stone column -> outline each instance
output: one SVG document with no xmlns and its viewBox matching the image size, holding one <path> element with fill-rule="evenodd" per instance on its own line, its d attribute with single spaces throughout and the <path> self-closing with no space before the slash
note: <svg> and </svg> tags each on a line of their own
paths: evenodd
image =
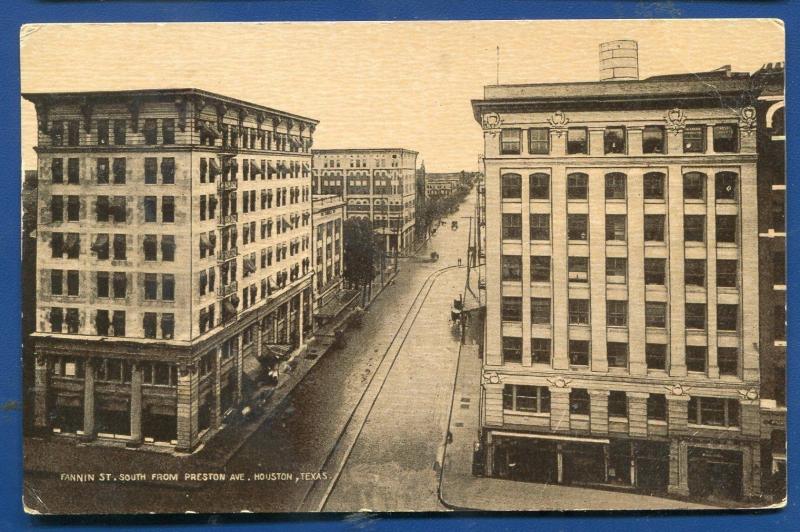
<svg viewBox="0 0 800 532">
<path fill-rule="evenodd" d="M 217 428 L 222 424 L 221 390 L 221 348 L 215 348 L 214 361 L 214 368 L 212 398 L 213 396 L 212 421 L 212 427 Z"/>
<path fill-rule="evenodd" d="M 706 325 L 707 339 L 707 376 L 711 379 L 719 379 L 719 373 L 717 351 L 718 344 L 717 325 L 717 302 L 716 267 L 717 253 L 716 230 L 716 193 L 714 175 L 710 174 L 707 179 L 706 187 L 706 250 L 707 254 L 706 269 L 706 301 L 707 321 Z"/>
<path fill-rule="evenodd" d="M 689 496 L 688 479 L 688 466 L 687 447 L 685 443 L 673 438 L 670 442 L 669 471 L 669 476 L 668 493 L 674 495 L 685 496 Z"/>
<path fill-rule="evenodd" d="M 605 128 L 595 126 L 588 129 L 589 154 L 593 156 L 603 156 L 605 147 L 604 144 L 604 134 Z"/>
<path fill-rule="evenodd" d="M 552 249 L 551 265 L 552 287 L 552 344 L 553 368 L 557 370 L 569 370 L 568 345 L 568 287 L 567 264 L 568 246 L 566 237 L 567 233 L 567 200 L 566 196 L 567 180 L 565 168 L 561 166 L 554 166 L 551 177 L 552 207 L 551 211 Z M 553 134 L 550 139 L 553 146 L 553 153 L 565 153 L 564 138 L 566 134 L 559 136 Z M 560 140 L 560 151 L 556 151 L 556 140 Z"/>
<path fill-rule="evenodd" d="M 143 406 L 143 394 L 142 390 L 143 378 L 143 371 L 141 363 L 132 363 L 132 370 L 130 392 L 130 433 L 129 446 L 139 446 L 143 440 L 142 426 Z"/>
<path fill-rule="evenodd" d="M 243 397 L 243 349 L 242 334 L 237 334 L 233 340 L 237 348 L 236 357 L 237 387 L 235 397 L 236 404 L 242 403 Z"/>
<path fill-rule="evenodd" d="M 176 415 L 177 419 L 177 441 L 176 450 L 184 452 L 190 452 L 196 443 L 198 431 L 198 379 L 195 367 L 187 364 L 178 366 L 177 399 Z"/>
<path fill-rule="evenodd" d="M 740 403 L 741 409 L 740 416 L 741 432 L 742 436 L 747 436 L 760 437 L 760 417 L 759 402 L 757 399 L 752 401 L 743 399 Z"/>
<path fill-rule="evenodd" d="M 569 395 L 571 390 L 570 388 L 550 387 L 551 399 L 550 426 L 552 432 L 568 432 L 570 428 Z"/>
<path fill-rule="evenodd" d="M 685 323 L 685 283 L 684 274 L 685 266 L 684 261 L 685 253 L 683 236 L 684 232 L 684 219 L 683 182 L 682 167 L 678 165 L 670 165 L 668 169 L 668 190 L 667 221 L 669 238 L 668 281 L 670 301 L 669 306 L 670 317 L 669 322 L 670 331 L 669 336 L 669 376 L 674 377 L 687 376 L 685 357 L 686 328 Z"/>
<path fill-rule="evenodd" d="M 593 390 L 589 389 L 590 401 L 590 425 L 592 434 L 604 435 L 608 434 L 609 419 L 608 408 L 608 400 L 609 390 Z"/>
<path fill-rule="evenodd" d="M 48 411 L 47 396 L 48 398 L 48 373 L 47 360 L 45 356 L 36 354 L 35 357 L 35 371 L 34 394 L 34 419 L 35 429 L 44 431 L 49 428 Z"/>
<path fill-rule="evenodd" d="M 642 155 L 643 139 L 643 126 L 627 127 L 627 139 L 626 145 L 628 156 L 635 156 Z"/>
<path fill-rule="evenodd" d="M 742 466 L 742 494 L 744 498 L 749 499 L 761 496 L 761 471 L 760 462 L 761 456 L 759 443 L 755 443 L 743 449 L 742 454 L 743 461 Z"/>
<path fill-rule="evenodd" d="M 297 297 L 299 298 L 299 302 L 297 314 L 298 316 L 297 320 L 298 340 L 298 347 L 302 349 L 304 342 L 304 334 L 303 330 L 304 326 L 304 292 L 305 291 L 301 290 Z"/>
<path fill-rule="evenodd" d="M 605 229 L 606 207 L 604 174 L 601 170 L 592 169 L 588 170 L 589 178 L 588 206 L 590 262 L 589 266 L 590 284 L 590 303 L 591 341 L 590 368 L 592 372 L 606 373 L 608 369 L 607 351 L 606 282 L 606 240 Z M 602 154 L 602 128 L 599 136 L 600 148 Z M 596 129 L 590 131 L 596 134 Z M 596 135 L 592 136 L 593 141 Z"/>
<path fill-rule="evenodd" d="M 668 428 L 670 436 L 678 434 L 686 434 L 688 431 L 688 403 L 690 399 L 688 395 L 677 395 L 667 394 L 668 420 Z"/>
<path fill-rule="evenodd" d="M 529 176 L 522 172 L 521 179 L 521 205 L 520 209 L 521 225 L 521 247 L 522 269 L 521 304 L 521 329 L 522 333 L 521 360 L 523 366 L 531 366 L 532 362 L 531 327 L 531 260 L 530 225 Z"/>
<path fill-rule="evenodd" d="M 650 394 L 641 392 L 627 392 L 628 406 L 629 432 L 630 437 L 647 437 L 648 432 L 647 415 L 647 400 Z"/>
<path fill-rule="evenodd" d="M 644 219 L 643 198 L 643 175 L 641 169 L 632 170 L 628 173 L 627 182 L 628 249 L 627 253 L 628 317 L 629 359 L 629 370 L 631 375 L 647 375 L 645 351 L 645 315 L 643 311 L 646 301 L 644 278 L 644 246 L 643 223 Z M 638 132 L 639 139 L 637 144 L 641 153 L 641 128 Z M 635 131 L 630 131 L 632 139 Z"/>
<path fill-rule="evenodd" d="M 91 440 L 95 438 L 95 399 L 94 395 L 95 385 L 95 368 L 92 358 L 86 358 L 85 363 L 84 388 L 84 414 L 83 439 L 87 440 Z"/>
</svg>

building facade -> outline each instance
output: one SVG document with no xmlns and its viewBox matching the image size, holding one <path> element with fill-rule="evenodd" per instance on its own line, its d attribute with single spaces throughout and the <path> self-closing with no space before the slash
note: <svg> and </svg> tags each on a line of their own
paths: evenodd
<svg viewBox="0 0 800 532">
<path fill-rule="evenodd" d="M 759 93 L 756 108 L 758 112 L 758 193 L 759 215 L 758 224 L 759 246 L 760 333 L 761 371 L 762 469 L 764 492 L 779 501 L 785 496 L 786 486 L 786 239 L 785 211 L 786 191 L 784 105 L 784 67 L 782 63 L 766 65 L 754 74 Z"/>
<path fill-rule="evenodd" d="M 601 486 L 693 497 L 749 498 L 761 494 L 759 414 L 759 309 L 756 121 L 750 74 L 719 71 L 627 81 L 486 86 L 483 99 L 472 102 L 474 114 L 483 129 L 485 145 L 487 325 L 483 371 L 482 422 L 488 474 L 544 482 Z"/>
<path fill-rule="evenodd" d="M 312 195 L 312 204 L 313 238 L 312 252 L 314 275 L 314 284 L 313 313 L 320 325 L 324 324 L 328 319 L 335 316 L 328 316 L 326 311 L 331 308 L 329 304 L 339 295 L 342 289 L 344 267 L 343 224 L 345 217 L 345 205 L 341 196 L 333 195 Z"/>
<path fill-rule="evenodd" d="M 415 237 L 414 232 L 416 200 L 416 190 L 415 181 L 417 152 L 404 149 L 335 149 L 331 150 L 313 150 L 314 194 L 330 194 L 342 196 L 346 203 L 346 217 L 368 219 L 372 222 L 375 232 L 383 236 L 386 251 L 403 253 L 412 247 Z"/>
<path fill-rule="evenodd" d="M 425 181 L 426 197 L 432 198 L 447 197 L 454 194 L 462 182 L 462 173 L 427 173 L 425 177 Z"/>
<path fill-rule="evenodd" d="M 23 94 L 35 104 L 38 118 L 38 167 L 39 171 L 36 330 L 33 335 L 35 374 L 35 426 L 47 432 L 124 441 L 130 445 L 161 444 L 188 452 L 216 431 L 226 414 L 251 394 L 275 358 L 302 346 L 311 325 L 311 143 L 317 121 L 196 89 Z"/>
</svg>

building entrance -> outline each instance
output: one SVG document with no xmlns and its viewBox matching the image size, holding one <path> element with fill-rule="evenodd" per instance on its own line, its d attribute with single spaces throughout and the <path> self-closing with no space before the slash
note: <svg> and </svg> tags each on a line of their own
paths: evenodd
<svg viewBox="0 0 800 532">
<path fill-rule="evenodd" d="M 738 451 L 689 447 L 688 452 L 688 482 L 690 494 L 693 498 L 703 498 L 719 500 L 736 500 L 742 497 L 742 453 Z"/>
<path fill-rule="evenodd" d="M 544 483 L 557 483 L 557 447 L 555 442 L 544 440 L 512 438 L 498 438 L 495 447 L 494 461 L 497 476 L 511 480 Z"/>
</svg>

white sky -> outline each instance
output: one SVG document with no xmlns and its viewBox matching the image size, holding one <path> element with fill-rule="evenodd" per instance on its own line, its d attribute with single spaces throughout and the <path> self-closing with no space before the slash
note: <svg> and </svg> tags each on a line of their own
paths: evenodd
<svg viewBox="0 0 800 532">
<path fill-rule="evenodd" d="M 497 45 L 500 49 L 500 83 L 529 83 L 598 80 L 598 45 L 606 40 L 633 39 L 639 42 L 640 78 L 662 74 L 710 70 L 729 63 L 735 71 L 754 71 L 767 62 L 784 61 L 784 27 L 779 20 L 738 19 L 734 20 L 421 22 L 41 25 L 24 27 L 21 32 L 22 92 L 73 91 L 195 87 L 321 120 L 315 135 L 315 148 L 366 147 L 404 147 L 418 151 L 429 171 L 475 170 L 483 147 L 480 128 L 473 118 L 469 100 L 482 97 L 483 85 L 496 83 Z M 22 101 L 22 143 L 24 168 L 35 168 L 35 113 L 32 103 Z"/>
</svg>

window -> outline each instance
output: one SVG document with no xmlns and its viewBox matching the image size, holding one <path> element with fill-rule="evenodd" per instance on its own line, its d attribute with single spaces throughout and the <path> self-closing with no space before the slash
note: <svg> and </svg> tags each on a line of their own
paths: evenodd
<svg viewBox="0 0 800 532">
<path fill-rule="evenodd" d="M 733 172 L 720 172 L 715 175 L 715 195 L 717 200 L 736 200 L 736 186 L 738 175 Z"/>
<path fill-rule="evenodd" d="M 533 338 L 531 343 L 532 357 L 532 363 L 537 364 L 550 364 L 551 354 L 551 343 L 550 339 Z"/>
<path fill-rule="evenodd" d="M 175 297 L 175 280 L 174 275 L 170 274 L 162 274 L 162 299 L 168 301 L 173 301 Z"/>
<path fill-rule="evenodd" d="M 115 223 L 122 223 L 126 222 L 127 218 L 127 198 L 124 196 L 114 196 L 112 199 L 111 212 L 113 216 Z"/>
<path fill-rule="evenodd" d="M 605 175 L 605 199 L 625 199 L 626 195 L 626 175 L 622 173 L 610 173 Z"/>
<path fill-rule="evenodd" d="M 607 302 L 607 325 L 615 327 L 623 327 L 627 325 L 627 301 L 611 300 Z"/>
<path fill-rule="evenodd" d="M 98 196 L 96 200 L 96 220 L 99 222 L 108 222 L 109 220 L 110 205 L 108 196 Z"/>
<path fill-rule="evenodd" d="M 92 251 L 95 252 L 98 260 L 108 260 L 109 256 L 109 238 L 108 234 L 97 234 L 91 248 Z"/>
<path fill-rule="evenodd" d="M 705 242 L 705 215 L 684 215 L 684 239 L 688 242 Z"/>
<path fill-rule="evenodd" d="M 502 299 L 501 315 L 503 321 L 510 321 L 517 322 L 521 321 L 522 315 L 522 301 L 521 297 L 512 297 L 504 296 Z"/>
<path fill-rule="evenodd" d="M 161 324 L 162 338 L 167 339 L 172 339 L 174 336 L 174 327 L 175 325 L 174 314 L 170 313 L 163 313 L 161 319 Z"/>
<path fill-rule="evenodd" d="M 738 264 L 737 260 L 733 260 L 717 259 L 716 283 L 718 287 L 737 287 L 738 268 Z"/>
<path fill-rule="evenodd" d="M 143 318 L 143 324 L 144 334 L 145 338 L 156 338 L 157 324 L 157 313 L 145 312 Z"/>
<path fill-rule="evenodd" d="M 625 127 L 606 127 L 604 133 L 604 154 L 620 154 L 625 153 Z"/>
<path fill-rule="evenodd" d="M 585 241 L 588 239 L 588 215 L 584 214 L 567 214 L 568 230 L 568 240 Z"/>
<path fill-rule="evenodd" d="M 530 240 L 535 240 L 550 241 L 550 214 L 530 214 Z"/>
<path fill-rule="evenodd" d="M 646 258 L 644 263 L 645 283 L 647 285 L 665 285 L 666 273 L 665 271 L 666 267 L 666 260 L 659 258 Z"/>
<path fill-rule="evenodd" d="M 521 256 L 511 255 L 502 255 L 502 281 L 521 281 L 522 269 Z"/>
<path fill-rule="evenodd" d="M 144 160 L 144 180 L 145 184 L 157 184 L 157 158 L 147 157 Z"/>
<path fill-rule="evenodd" d="M 666 344 L 661 344 L 647 343 L 645 346 L 645 353 L 646 365 L 648 369 L 662 370 L 666 370 Z"/>
<path fill-rule="evenodd" d="M 568 312 L 569 324 L 574 325 L 589 325 L 590 321 L 589 300 L 585 299 L 569 299 L 568 304 Z"/>
<path fill-rule="evenodd" d="M 530 154 L 549 154 L 549 128 L 528 128 L 529 147 L 528 150 Z"/>
<path fill-rule="evenodd" d="M 588 175 L 583 173 L 570 173 L 567 178 L 567 198 L 576 200 L 581 199 L 587 199 L 588 195 Z"/>
<path fill-rule="evenodd" d="M 51 196 L 50 206 L 51 222 L 63 222 L 63 211 L 64 209 L 63 196 L 59 195 Z"/>
<path fill-rule="evenodd" d="M 737 223 L 737 215 L 716 215 L 716 238 L 717 242 L 728 243 L 736 243 Z"/>
<path fill-rule="evenodd" d="M 686 346 L 686 350 L 685 352 L 687 371 L 694 372 L 705 373 L 706 369 L 707 354 L 707 350 L 705 346 Z"/>
<path fill-rule="evenodd" d="M 738 152 L 739 148 L 738 143 L 738 127 L 733 124 L 722 124 L 713 126 L 713 148 L 716 153 L 727 153 Z"/>
<path fill-rule="evenodd" d="M 143 248 L 145 261 L 157 261 L 157 235 L 145 235 L 143 242 Z"/>
<path fill-rule="evenodd" d="M 550 256 L 530 256 L 531 274 L 531 282 L 550 282 Z"/>
<path fill-rule="evenodd" d="M 113 158 L 113 172 L 114 184 L 126 184 L 126 158 Z"/>
<path fill-rule="evenodd" d="M 664 242 L 665 216 L 663 215 L 644 215 L 644 235 L 645 241 L 658 242 Z"/>
<path fill-rule="evenodd" d="M 684 199 L 695 200 L 701 200 L 705 199 L 705 189 L 706 175 L 699 172 L 690 172 L 683 175 L 683 191 Z"/>
<path fill-rule="evenodd" d="M 120 337 L 125 336 L 125 317 L 126 319 L 125 311 L 114 311 L 112 319 L 113 327 L 113 335 Z"/>
<path fill-rule="evenodd" d="M 667 421 L 667 402 L 665 394 L 649 394 L 646 405 L 647 419 L 655 421 Z"/>
<path fill-rule="evenodd" d="M 144 214 L 145 222 L 157 222 L 157 200 L 156 196 L 144 196 Z"/>
<path fill-rule="evenodd" d="M 643 175 L 643 195 L 644 199 L 652 199 L 663 200 L 665 196 L 664 192 L 665 174 L 658 172 L 650 172 Z"/>
<path fill-rule="evenodd" d="M 63 248 L 67 255 L 67 259 L 74 259 L 79 258 L 80 254 L 80 233 L 66 233 L 66 237 Z"/>
<path fill-rule="evenodd" d="M 581 340 L 569 340 L 569 360 L 571 365 L 576 366 L 588 366 L 589 362 L 589 342 Z"/>
<path fill-rule="evenodd" d="M 549 298 L 532 298 L 531 303 L 532 324 L 550 324 L 551 316 L 551 302 Z"/>
<path fill-rule="evenodd" d="M 689 329 L 704 330 L 706 322 L 706 309 L 705 304 L 699 303 L 686 303 L 685 327 Z"/>
<path fill-rule="evenodd" d="M 628 406 L 626 393 L 621 391 L 610 391 L 608 398 L 608 413 L 609 417 L 626 418 L 628 417 Z"/>
<path fill-rule="evenodd" d="M 68 146 L 78 146 L 80 142 L 79 120 L 68 120 Z"/>
<path fill-rule="evenodd" d="M 740 404 L 738 400 L 732 399 L 692 396 L 690 399 L 688 407 L 688 420 L 689 424 L 705 425 L 727 427 L 740 427 Z"/>
<path fill-rule="evenodd" d="M 175 213 L 174 196 L 162 196 L 162 223 L 173 223 L 175 220 Z"/>
<path fill-rule="evenodd" d="M 175 184 L 175 159 L 172 157 L 166 157 L 162 159 L 161 164 L 162 184 Z"/>
<path fill-rule="evenodd" d="M 51 295 L 62 295 L 63 291 L 63 270 L 51 270 Z"/>
<path fill-rule="evenodd" d="M 50 316 L 51 332 L 62 332 L 63 324 L 63 309 L 59 308 L 51 308 L 50 312 Z"/>
<path fill-rule="evenodd" d="M 684 275 L 685 279 L 685 284 L 688 286 L 694 286 L 705 287 L 705 273 L 706 261 L 703 259 L 685 259 L 685 271 Z"/>
<path fill-rule="evenodd" d="M 626 368 L 628 364 L 628 344 L 621 342 L 607 342 L 607 362 L 609 367 L 622 368 Z"/>
<path fill-rule="evenodd" d="M 739 371 L 739 358 L 738 349 L 734 347 L 718 347 L 718 366 L 720 375 L 731 376 L 738 376 Z"/>
<path fill-rule="evenodd" d="M 541 413 L 550 413 L 550 392 L 548 387 L 544 386 L 534 386 L 506 384 L 503 390 L 503 409 L 508 410 L 524 412 Z"/>
<path fill-rule="evenodd" d="M 521 214 L 508 214 L 504 213 L 502 216 L 502 233 L 503 239 L 520 240 L 522 231 L 521 222 Z"/>
<path fill-rule="evenodd" d="M 126 297 L 127 287 L 127 275 L 123 272 L 114 272 L 113 277 L 113 297 L 116 299 L 123 299 Z"/>
<path fill-rule="evenodd" d="M 588 282 L 588 277 L 589 261 L 588 257 L 568 257 L 568 281 L 573 282 L 584 283 Z"/>
<path fill-rule="evenodd" d="M 74 222 L 79 221 L 80 217 L 80 203 L 79 196 L 74 195 L 70 195 L 67 199 L 67 221 Z"/>
<path fill-rule="evenodd" d="M 157 274 L 145 274 L 144 286 L 145 294 L 145 300 L 157 300 L 158 284 Z"/>
<path fill-rule="evenodd" d="M 721 331 L 738 331 L 738 305 L 734 304 L 717 304 L 717 328 Z"/>
<path fill-rule="evenodd" d="M 101 336 L 108 336 L 110 323 L 109 314 L 108 310 L 97 310 L 95 321 L 95 325 L 96 333 Z"/>
<path fill-rule="evenodd" d="M 175 245 L 175 239 L 174 235 L 163 235 L 162 238 L 161 243 L 162 261 L 169 262 L 174 261 Z M 213 244 L 211 251 L 213 254 Z"/>
<path fill-rule="evenodd" d="M 610 257 L 606 259 L 606 282 L 609 284 L 625 284 L 627 275 L 627 258 L 614 258 Z"/>
<path fill-rule="evenodd" d="M 502 339 L 502 343 L 503 363 L 521 363 L 522 351 L 522 339 L 517 337 L 504 337 Z"/>
<path fill-rule="evenodd" d="M 57 184 L 63 183 L 63 159 L 59 158 L 53 158 L 51 164 L 51 175 L 52 183 Z"/>
<path fill-rule="evenodd" d="M 126 145 L 126 120 L 122 119 L 118 119 L 113 121 L 114 127 L 114 144 L 119 145 Z"/>
<path fill-rule="evenodd" d="M 517 174 L 504 174 L 502 177 L 502 199 L 521 199 L 521 176 Z"/>
<path fill-rule="evenodd" d="M 101 119 L 97 121 L 97 144 L 103 146 L 108 145 L 109 141 L 109 119 Z"/>
<path fill-rule="evenodd" d="M 79 184 L 80 178 L 80 160 L 77 158 L 68 158 L 68 184 Z"/>
<path fill-rule="evenodd" d="M 662 302 L 646 302 L 645 307 L 645 321 L 646 327 L 666 328 L 666 303 Z"/>
<path fill-rule="evenodd" d="M 567 137 L 567 154 L 588 154 L 588 134 L 586 128 L 568 128 Z"/>
<path fill-rule="evenodd" d="M 507 128 L 501 130 L 501 149 L 500 153 L 503 155 L 514 154 L 521 154 L 521 129 L 513 129 Z"/>
<path fill-rule="evenodd" d="M 684 153 L 701 153 L 705 152 L 705 133 L 706 127 L 703 125 L 688 125 L 684 127 L 683 136 L 683 149 Z"/>
<path fill-rule="evenodd" d="M 549 190 L 550 180 L 549 175 L 541 173 L 538 173 L 529 175 L 529 193 L 530 199 L 539 199 L 544 200 L 549 199 Z"/>
<path fill-rule="evenodd" d="M 157 144 L 157 120 L 152 118 L 148 118 L 144 120 L 143 132 L 144 138 L 144 143 L 148 145 L 153 145 Z"/>
<path fill-rule="evenodd" d="M 626 241 L 626 215 L 610 215 L 606 215 L 606 241 Z"/>
<path fill-rule="evenodd" d="M 97 184 L 109 184 L 109 158 L 98 158 L 96 161 L 96 180 Z"/>
<path fill-rule="evenodd" d="M 114 260 L 126 260 L 126 235 L 122 234 L 114 234 L 113 244 Z"/>
<path fill-rule="evenodd" d="M 665 131 L 663 126 L 645 126 L 643 130 L 642 145 L 642 150 L 644 154 L 662 154 L 666 152 Z"/>
<path fill-rule="evenodd" d="M 170 118 L 166 118 L 162 120 L 162 144 L 175 144 L 175 123 L 174 119 Z"/>
<path fill-rule="evenodd" d="M 575 415 L 583 415 L 588 416 L 590 413 L 590 397 L 588 392 L 586 389 L 574 388 L 570 391 L 569 398 L 569 404 L 570 414 Z"/>
</svg>

